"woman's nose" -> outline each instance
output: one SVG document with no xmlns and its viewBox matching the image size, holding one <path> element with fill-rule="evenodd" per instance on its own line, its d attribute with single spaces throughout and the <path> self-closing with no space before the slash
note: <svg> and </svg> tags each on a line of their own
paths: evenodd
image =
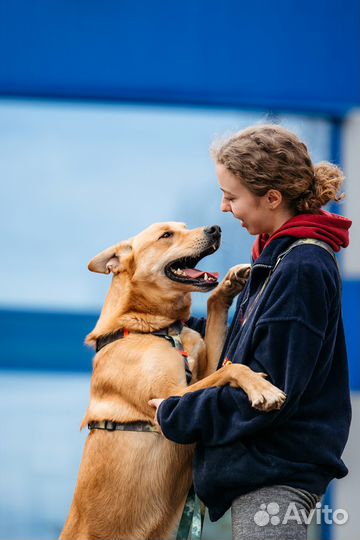
<svg viewBox="0 0 360 540">
<path fill-rule="evenodd" d="M 231 209 L 229 203 L 227 203 L 223 200 L 222 200 L 220 208 L 222 212 L 227 212 L 231 211 Z"/>
</svg>

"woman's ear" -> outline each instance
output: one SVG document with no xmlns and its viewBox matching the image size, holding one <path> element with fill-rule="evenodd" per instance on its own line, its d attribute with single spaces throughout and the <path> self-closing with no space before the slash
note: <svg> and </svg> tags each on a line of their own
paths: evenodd
<svg viewBox="0 0 360 540">
<path fill-rule="evenodd" d="M 126 242 L 122 243 L 108 248 L 100 253 L 92 259 L 88 265 L 88 269 L 93 272 L 108 274 L 111 272 L 115 274 L 119 273 L 123 268 L 124 263 L 128 256 L 132 251 L 132 245 Z"/>
<path fill-rule="evenodd" d="M 283 197 L 280 191 L 274 189 L 270 189 L 267 193 L 266 195 L 266 199 L 270 210 L 274 210 L 280 206 L 283 200 Z"/>
</svg>

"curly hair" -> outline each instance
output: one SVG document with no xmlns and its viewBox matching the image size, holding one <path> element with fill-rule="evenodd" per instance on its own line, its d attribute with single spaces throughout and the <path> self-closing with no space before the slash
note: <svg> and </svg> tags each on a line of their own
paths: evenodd
<svg viewBox="0 0 360 540">
<path fill-rule="evenodd" d="M 293 133 L 281 126 L 275 125 L 259 125 L 250 127 L 229 137 L 228 139 L 216 142 L 211 146 L 211 153 L 215 161 L 223 165 L 233 174 L 256 196 L 264 196 L 270 188 L 279 191 L 292 209 L 297 213 L 317 213 L 321 207 L 332 201 L 338 202 L 344 198 L 344 194 L 337 194 L 344 180 L 344 174 L 338 166 L 326 161 L 313 165 L 307 146 Z"/>
</svg>

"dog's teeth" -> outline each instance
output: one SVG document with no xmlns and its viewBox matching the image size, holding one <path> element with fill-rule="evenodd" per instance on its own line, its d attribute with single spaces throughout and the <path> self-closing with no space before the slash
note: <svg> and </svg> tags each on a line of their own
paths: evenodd
<svg viewBox="0 0 360 540">
<path fill-rule="evenodd" d="M 204 275 L 204 280 L 208 280 L 208 276 L 206 272 Z"/>
</svg>

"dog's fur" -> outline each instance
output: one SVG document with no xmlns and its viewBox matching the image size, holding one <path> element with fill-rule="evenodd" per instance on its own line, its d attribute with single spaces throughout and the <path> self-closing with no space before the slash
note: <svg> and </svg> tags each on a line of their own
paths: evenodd
<svg viewBox="0 0 360 540">
<path fill-rule="evenodd" d="M 214 251 L 219 247 L 220 235 L 208 234 L 204 228 L 189 230 L 184 224 L 171 222 L 153 225 L 135 237 L 106 250 L 93 259 L 89 265 L 90 270 L 103 273 L 114 273 L 111 287 L 97 325 L 87 338 L 87 344 L 94 345 L 98 338 L 124 328 L 130 331 L 129 337 L 111 343 L 99 351 L 94 360 L 90 404 L 82 427 L 93 421 L 109 420 L 119 422 L 145 421 L 154 423 L 154 410 L 148 403 L 149 399 L 179 396 L 201 389 L 228 384 L 242 388 L 247 394 L 253 406 L 263 410 L 279 408 L 285 399 L 284 394 L 264 379 L 264 374 L 253 373 L 247 366 L 231 364 L 215 371 L 225 338 L 228 310 L 234 296 L 243 288 L 249 273 L 249 265 L 239 265 L 231 270 L 209 299 L 205 344 L 198 333 L 185 326 L 180 334 L 189 358 L 194 383 L 187 387 L 182 356 L 169 342 L 149 333 L 169 326 L 177 320 L 187 321 L 190 316 L 191 292 L 213 288 L 213 283 L 199 285 L 171 280 L 164 271 L 169 263 L 186 256 L 199 256 L 210 249 Z M 179 519 L 192 481 L 191 469 L 194 446 L 174 444 L 160 433 L 92 430 L 87 438 L 74 498 L 68 519 L 61 535 L 62 540 L 123 539 L 169 539 Z M 173 236 L 162 235 L 170 230 Z"/>
</svg>

